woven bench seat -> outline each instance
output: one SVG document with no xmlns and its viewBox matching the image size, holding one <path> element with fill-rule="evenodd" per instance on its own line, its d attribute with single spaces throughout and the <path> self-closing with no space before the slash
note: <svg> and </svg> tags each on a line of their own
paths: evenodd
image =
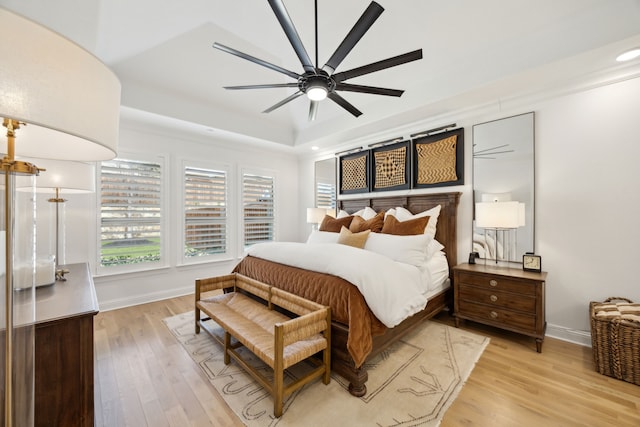
<svg viewBox="0 0 640 427">
<path fill-rule="evenodd" d="M 227 365 L 232 357 L 274 396 L 274 416 L 281 416 L 284 397 L 314 379 L 322 376 L 324 384 L 328 384 L 330 380 L 330 309 L 316 303 L 267 285 L 239 274 L 235 273 L 230 275 L 196 280 L 195 313 L 195 329 L 197 334 L 203 328 L 224 347 L 224 361 Z M 284 370 L 307 358 L 318 366 L 315 369 L 285 388 L 284 384 Z M 273 382 L 248 364 L 235 349 L 244 346 L 274 370 Z M 223 341 L 205 326 L 205 321 L 210 319 L 215 321 L 225 332 Z M 273 309 L 276 305 L 297 316 L 293 318 Z M 211 296 L 203 295 L 214 290 L 224 290 L 225 293 Z M 323 352 L 322 363 L 310 356 Z M 201 319 L 201 312 L 209 317 Z M 253 297 L 259 297 L 264 303 L 260 302 Z M 238 342 L 232 344 L 231 337 Z"/>
</svg>

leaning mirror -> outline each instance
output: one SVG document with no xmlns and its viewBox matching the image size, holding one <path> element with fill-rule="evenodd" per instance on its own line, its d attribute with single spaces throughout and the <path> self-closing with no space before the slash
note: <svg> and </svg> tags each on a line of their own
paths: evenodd
<svg viewBox="0 0 640 427">
<path fill-rule="evenodd" d="M 534 252 L 534 113 L 532 112 L 489 122 L 473 125 L 473 184 L 474 206 L 473 241 L 472 252 L 477 252 L 481 258 L 497 262 L 521 262 L 523 253 Z"/>
<path fill-rule="evenodd" d="M 336 159 L 334 158 L 327 159 L 315 162 L 315 207 L 335 210 L 336 206 Z"/>
</svg>

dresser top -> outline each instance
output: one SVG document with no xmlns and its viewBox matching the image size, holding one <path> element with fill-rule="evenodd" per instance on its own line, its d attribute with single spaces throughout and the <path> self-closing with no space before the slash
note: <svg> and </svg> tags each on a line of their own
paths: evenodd
<svg viewBox="0 0 640 427">
<path fill-rule="evenodd" d="M 531 272 L 522 270 L 522 268 L 507 267 L 486 263 L 470 264 L 464 263 L 466 264 L 460 264 L 454 267 L 454 271 L 462 271 L 479 273 L 496 275 L 514 278 L 520 278 L 524 279 L 544 281 L 546 280 L 547 272 Z"/>
<path fill-rule="evenodd" d="M 91 277 L 87 263 L 80 263 L 61 266 L 70 272 L 65 273 L 66 281 L 56 281 L 53 285 L 36 288 L 36 323 L 42 323 L 59 319 L 87 315 L 94 315 L 98 313 L 99 307 L 92 277 Z"/>
</svg>

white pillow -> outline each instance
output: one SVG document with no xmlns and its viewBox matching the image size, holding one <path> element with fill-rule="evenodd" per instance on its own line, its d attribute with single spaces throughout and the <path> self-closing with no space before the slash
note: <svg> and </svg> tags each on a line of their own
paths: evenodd
<svg viewBox="0 0 640 427">
<path fill-rule="evenodd" d="M 358 211 L 351 215 L 358 216 L 365 220 L 368 220 L 376 216 L 376 214 L 377 214 L 375 210 L 369 207 L 366 207 Z M 350 214 L 343 210 L 340 210 L 336 218 L 341 218 L 349 216 Z"/>
<path fill-rule="evenodd" d="M 395 216 L 400 222 L 405 221 L 426 216 L 429 216 L 430 218 L 425 229 L 425 234 L 429 235 L 435 239 L 437 224 L 438 217 L 440 213 L 441 209 L 441 205 L 437 205 L 436 207 L 430 209 L 414 215 L 409 211 L 402 207 L 397 207 L 396 210 Z"/>
<path fill-rule="evenodd" d="M 376 233 L 370 233 L 365 245 L 363 249 L 372 251 L 388 257 L 396 261 L 413 265 L 419 267 L 423 267 L 427 260 L 427 250 L 429 243 L 432 239 L 431 236 L 425 234 L 419 235 L 406 236 Z"/>
<path fill-rule="evenodd" d="M 306 242 L 310 244 L 327 243 L 338 243 L 339 233 L 314 230 L 309 236 Z"/>
<path fill-rule="evenodd" d="M 435 254 L 441 251 L 446 247 L 443 245 L 438 241 L 434 239 L 432 239 L 429 243 L 427 247 L 427 257 L 428 259 L 432 258 Z"/>
<path fill-rule="evenodd" d="M 359 216 L 366 220 L 372 219 L 377 214 L 375 210 L 369 207 L 365 207 L 365 208 L 360 210 L 355 213 L 354 212 L 354 216 Z"/>
</svg>

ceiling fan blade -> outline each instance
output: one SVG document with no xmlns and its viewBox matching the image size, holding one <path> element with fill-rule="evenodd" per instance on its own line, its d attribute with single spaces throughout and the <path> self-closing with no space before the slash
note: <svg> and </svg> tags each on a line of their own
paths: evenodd
<svg viewBox="0 0 640 427">
<path fill-rule="evenodd" d="M 226 52 L 244 59 L 257 64 L 289 76 L 295 79 L 299 79 L 300 75 L 294 72 L 285 69 L 281 67 L 276 65 L 257 58 L 247 54 L 226 46 L 216 42 L 213 45 L 213 47 L 222 51 Z"/>
<path fill-rule="evenodd" d="M 363 113 L 360 111 L 342 97 L 334 92 L 329 92 L 328 97 L 349 112 L 356 117 L 360 116 Z"/>
<path fill-rule="evenodd" d="M 310 72 L 315 72 L 315 68 L 290 17 L 282 0 L 268 0 L 268 1 L 274 12 L 292 46 L 298 57 L 305 71 Z"/>
<path fill-rule="evenodd" d="M 422 59 L 422 48 L 414 51 L 376 62 L 356 68 L 346 71 L 334 74 L 332 77 L 336 82 L 340 82 L 359 76 L 371 73 L 393 67 L 406 63 L 421 59 Z"/>
<path fill-rule="evenodd" d="M 268 113 L 280 107 L 293 100 L 297 98 L 303 94 L 303 93 L 304 92 L 298 91 L 283 100 L 263 111 L 263 113 Z"/>
<path fill-rule="evenodd" d="M 310 104 L 309 114 L 308 119 L 309 121 L 313 121 L 316 119 L 319 103 L 318 101 L 311 101 Z"/>
<path fill-rule="evenodd" d="M 331 75 L 339 65 L 373 24 L 382 13 L 385 10 L 379 4 L 374 1 L 372 1 L 365 11 L 327 62 L 322 69 Z"/>
<path fill-rule="evenodd" d="M 283 88 L 298 87 L 298 83 L 284 83 L 282 84 L 267 84 L 249 85 L 229 86 L 225 86 L 224 89 L 230 90 L 251 89 L 255 89 L 278 88 Z"/>
<path fill-rule="evenodd" d="M 399 97 L 403 94 L 404 90 L 400 90 L 384 88 L 368 86 L 350 84 L 346 83 L 337 83 L 335 89 L 336 90 L 355 92 L 366 93 L 371 94 L 391 96 Z"/>
</svg>

